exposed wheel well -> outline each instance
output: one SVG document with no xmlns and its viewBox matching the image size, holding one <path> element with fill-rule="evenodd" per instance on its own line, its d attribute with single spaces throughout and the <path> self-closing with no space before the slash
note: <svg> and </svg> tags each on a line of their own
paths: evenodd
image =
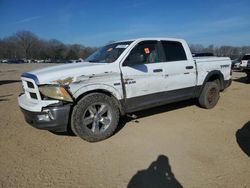
<svg viewBox="0 0 250 188">
<path fill-rule="evenodd" d="M 216 82 L 219 86 L 220 90 L 222 89 L 222 80 L 220 75 L 216 74 L 212 75 L 207 81 L 207 82 L 218 81 Z"/>
<path fill-rule="evenodd" d="M 212 73 L 212 74 L 207 76 L 207 78 L 204 83 L 205 84 L 206 82 L 210 82 L 215 81 L 217 80 L 217 84 L 219 85 L 220 90 L 223 90 L 224 88 L 224 78 L 222 74 L 220 73 L 219 73 L 215 72 L 217 73 Z"/>
</svg>

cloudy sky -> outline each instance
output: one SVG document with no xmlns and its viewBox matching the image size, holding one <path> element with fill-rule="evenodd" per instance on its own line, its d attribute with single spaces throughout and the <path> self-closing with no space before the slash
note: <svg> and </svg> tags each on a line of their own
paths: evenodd
<svg viewBox="0 0 250 188">
<path fill-rule="evenodd" d="M 42 38 L 47 39 L 55 38 L 66 43 L 78 43 L 93 46 L 101 46 L 109 41 L 145 37 L 171 37 L 184 38 L 190 43 L 207 45 L 211 44 L 220 45 L 233 45 L 237 46 L 246 45 L 250 45 L 250 0 L 205 0 L 207 1 L 197 0 L 181 1 L 177 0 L 173 1 L 141 0 L 126 0 L 122 1 L 114 0 L 104 0 L 106 1 L 96 0 L 39 0 L 0 0 L 0 38 L 3 38 L 21 30 L 27 30 L 33 32 Z"/>
</svg>

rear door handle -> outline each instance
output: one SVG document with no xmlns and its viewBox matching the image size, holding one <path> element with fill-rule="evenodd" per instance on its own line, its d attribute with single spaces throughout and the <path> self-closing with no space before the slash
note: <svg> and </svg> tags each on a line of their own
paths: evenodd
<svg viewBox="0 0 250 188">
<path fill-rule="evenodd" d="M 163 70 L 161 69 L 155 69 L 152 71 L 156 73 L 159 72 L 163 72 Z"/>
<path fill-rule="evenodd" d="M 193 69 L 195 67 L 191 66 L 186 66 L 186 69 Z"/>
</svg>

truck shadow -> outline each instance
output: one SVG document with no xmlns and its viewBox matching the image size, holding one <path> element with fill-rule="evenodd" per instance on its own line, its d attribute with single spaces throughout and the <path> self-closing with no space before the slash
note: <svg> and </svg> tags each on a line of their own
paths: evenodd
<svg viewBox="0 0 250 188">
<path fill-rule="evenodd" d="M 171 167 L 169 163 L 169 158 L 164 155 L 159 155 L 157 159 L 157 160 L 152 162 L 147 169 L 138 171 L 131 179 L 127 187 L 130 188 L 138 188 L 142 187 L 145 188 L 149 187 L 162 188 L 182 188 L 182 186 L 175 177 L 171 169 Z"/>
<path fill-rule="evenodd" d="M 115 134 L 119 132 L 127 123 L 132 121 L 139 124 L 140 118 L 151 116 L 158 114 L 164 113 L 166 112 L 175 110 L 189 106 L 196 105 L 198 100 L 192 99 L 190 100 L 189 100 L 173 103 L 165 105 L 152 108 L 140 111 L 133 113 L 136 117 L 137 118 L 134 118 L 130 116 L 124 116 L 120 118 L 119 126 L 118 127 L 115 133 Z"/>
<path fill-rule="evenodd" d="M 139 123 L 139 119 L 145 117 L 151 116 L 153 115 L 162 113 L 175 110 L 181 108 L 194 105 L 196 104 L 196 100 L 195 99 L 189 100 L 173 103 L 166 105 L 161 106 L 152 108 L 145 110 L 140 111 L 133 113 L 136 117 L 137 118 L 134 118 L 130 116 L 123 116 L 120 118 L 118 126 L 113 136 L 120 132 L 127 123 L 132 121 L 136 123 Z M 70 119 L 69 119 L 67 131 L 65 132 L 60 132 L 48 131 L 51 132 L 53 134 L 60 136 L 76 136 L 72 131 L 70 128 Z M 70 118 L 71 116 L 72 111 L 71 109 Z"/>
<path fill-rule="evenodd" d="M 242 77 L 234 79 L 232 80 L 234 81 L 247 84 L 250 84 L 250 78 L 247 76 L 243 77 Z"/>
<path fill-rule="evenodd" d="M 58 136 L 63 136 L 76 137 L 76 136 L 71 130 L 67 130 L 69 131 L 62 132 L 48 131 L 51 133 Z"/>
<path fill-rule="evenodd" d="M 250 157 L 250 121 L 248 121 L 241 129 L 237 130 L 236 135 L 236 140 L 238 144 L 244 153 L 249 157 Z"/>
<path fill-rule="evenodd" d="M 234 79 L 232 80 L 234 81 L 242 83 L 249 84 L 250 84 L 250 79 L 246 77 L 240 77 L 242 78 Z"/>
</svg>

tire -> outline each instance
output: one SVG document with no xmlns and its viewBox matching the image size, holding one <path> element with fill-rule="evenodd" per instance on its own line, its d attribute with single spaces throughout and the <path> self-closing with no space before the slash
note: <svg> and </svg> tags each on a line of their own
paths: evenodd
<svg viewBox="0 0 250 188">
<path fill-rule="evenodd" d="M 202 108 L 209 109 L 213 108 L 217 103 L 219 99 L 220 95 L 220 89 L 217 83 L 217 81 L 213 81 L 215 82 L 207 82 L 204 87 L 198 100 L 199 102 L 199 104 Z"/>
<path fill-rule="evenodd" d="M 87 141 L 91 142 L 95 142 L 103 140 L 111 136 L 117 128 L 119 120 L 119 110 L 113 98 L 101 93 L 92 93 L 82 98 L 73 109 L 71 121 L 71 128 L 74 133 L 78 136 Z"/>
</svg>

